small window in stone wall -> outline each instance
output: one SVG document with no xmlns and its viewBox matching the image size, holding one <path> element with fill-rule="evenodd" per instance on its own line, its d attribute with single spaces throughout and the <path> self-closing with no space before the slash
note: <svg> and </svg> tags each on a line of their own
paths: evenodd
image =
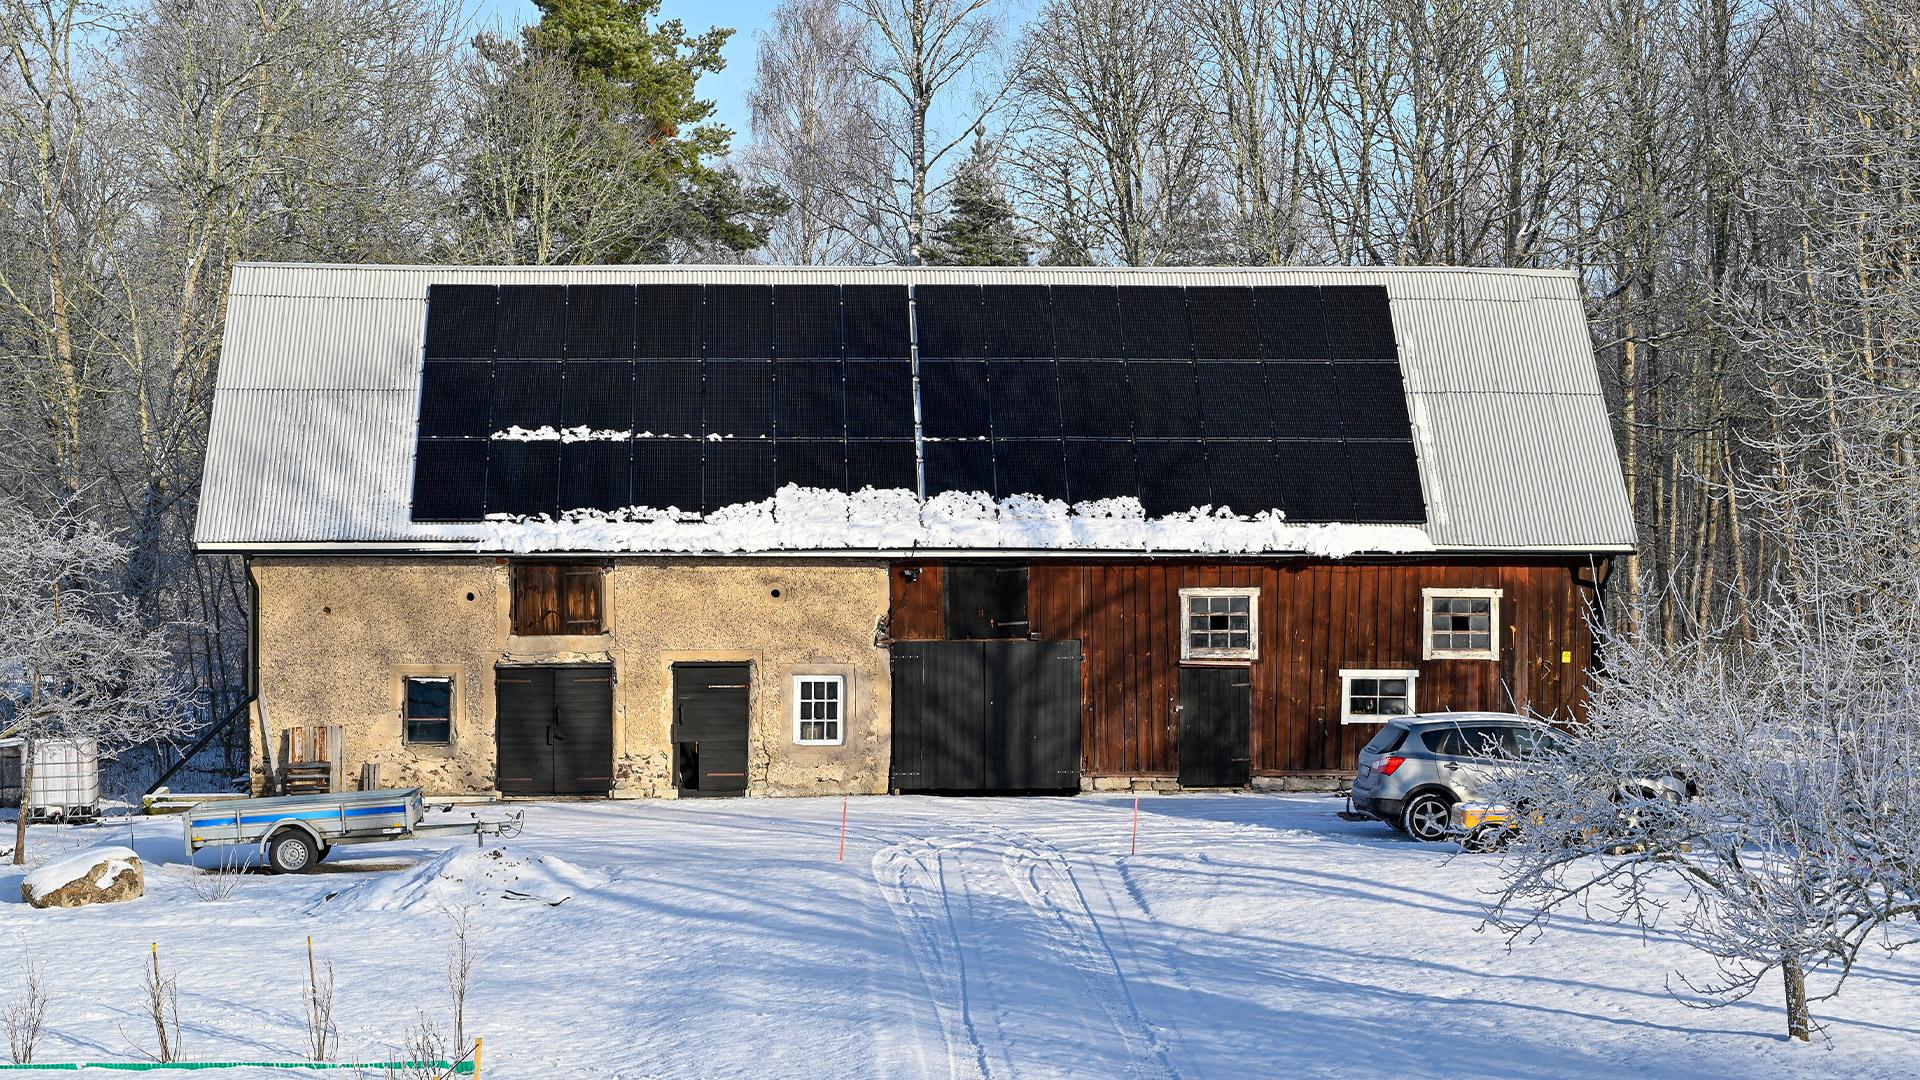
<svg viewBox="0 0 1920 1080">
<path fill-rule="evenodd" d="M 844 741 L 845 679 L 837 675 L 801 675 L 793 678 L 793 698 L 795 742 L 802 745 L 838 745 Z"/>
<path fill-rule="evenodd" d="M 452 677 L 413 676 L 405 678 L 405 742 L 413 744 L 445 745 L 451 743 L 451 731 L 454 683 Z"/>
</svg>

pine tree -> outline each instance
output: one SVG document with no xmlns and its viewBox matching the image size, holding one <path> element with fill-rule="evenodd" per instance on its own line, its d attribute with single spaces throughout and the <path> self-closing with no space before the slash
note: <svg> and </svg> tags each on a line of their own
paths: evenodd
<svg viewBox="0 0 1920 1080">
<path fill-rule="evenodd" d="M 983 266 L 1012 266 L 1029 264 L 1031 252 L 1027 240 L 1016 223 L 1013 208 L 994 171 L 991 149 L 985 142 L 977 142 L 969 158 L 958 167 L 945 216 L 934 229 L 924 257 L 929 265 Z"/>
</svg>

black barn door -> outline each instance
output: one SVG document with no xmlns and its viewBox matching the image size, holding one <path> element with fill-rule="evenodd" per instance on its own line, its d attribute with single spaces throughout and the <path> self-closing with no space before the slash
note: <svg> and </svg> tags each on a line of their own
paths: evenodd
<svg viewBox="0 0 1920 1080">
<path fill-rule="evenodd" d="M 1073 790 L 1079 786 L 1081 739 L 1081 655 L 1079 642 L 969 641 L 965 642 L 904 642 L 893 645 L 894 750 L 892 787 L 902 790 L 947 791 Z"/>
<path fill-rule="evenodd" d="M 1233 667 L 1195 667 L 1180 669 L 1179 780 L 1184 787 L 1238 787 L 1250 783 L 1250 740 L 1251 678 L 1248 669 Z"/>
<path fill-rule="evenodd" d="M 747 788 L 750 664 L 677 664 L 673 666 L 674 692 L 674 715 L 675 783 L 681 794 L 690 796 L 741 795 Z"/>
<path fill-rule="evenodd" d="M 517 795 L 606 795 L 612 790 L 612 667 L 607 665 L 569 665 L 558 667 L 504 667 L 496 670 L 496 786 L 502 793 Z"/>
</svg>

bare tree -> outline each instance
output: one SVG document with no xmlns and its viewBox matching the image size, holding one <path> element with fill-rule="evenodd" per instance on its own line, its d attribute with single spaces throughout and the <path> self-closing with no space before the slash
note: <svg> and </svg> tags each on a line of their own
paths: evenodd
<svg viewBox="0 0 1920 1080">
<path fill-rule="evenodd" d="M 31 1064 L 44 1028 L 49 1004 L 49 996 L 45 983 L 44 965 L 34 959 L 29 951 L 23 950 L 20 969 L 21 983 L 19 991 L 8 1003 L 4 1016 L 11 1061 L 17 1065 Z"/>
<path fill-rule="evenodd" d="M 303 1019 L 306 1036 L 307 1061 L 322 1062 L 331 1060 L 338 1034 L 333 1018 L 334 972 L 330 962 L 322 963 L 316 961 L 311 935 L 307 940 L 308 971 L 302 999 Z"/>
</svg>

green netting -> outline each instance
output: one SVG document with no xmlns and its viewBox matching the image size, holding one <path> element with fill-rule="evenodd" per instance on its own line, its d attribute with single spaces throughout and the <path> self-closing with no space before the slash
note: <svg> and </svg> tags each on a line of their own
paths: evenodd
<svg viewBox="0 0 1920 1080">
<path fill-rule="evenodd" d="M 93 1070 L 139 1072 L 162 1071 L 192 1071 L 246 1068 L 264 1068 L 318 1070 L 340 1070 L 345 1069 L 374 1070 L 421 1069 L 448 1070 L 457 1075 L 473 1075 L 476 1070 L 474 1061 L 468 1060 L 456 1063 L 445 1061 L 302 1062 L 276 1061 L 253 1061 L 144 1063 L 108 1062 L 75 1062 L 22 1065 L 0 1063 L 0 1071 L 70 1071 Z"/>
</svg>

